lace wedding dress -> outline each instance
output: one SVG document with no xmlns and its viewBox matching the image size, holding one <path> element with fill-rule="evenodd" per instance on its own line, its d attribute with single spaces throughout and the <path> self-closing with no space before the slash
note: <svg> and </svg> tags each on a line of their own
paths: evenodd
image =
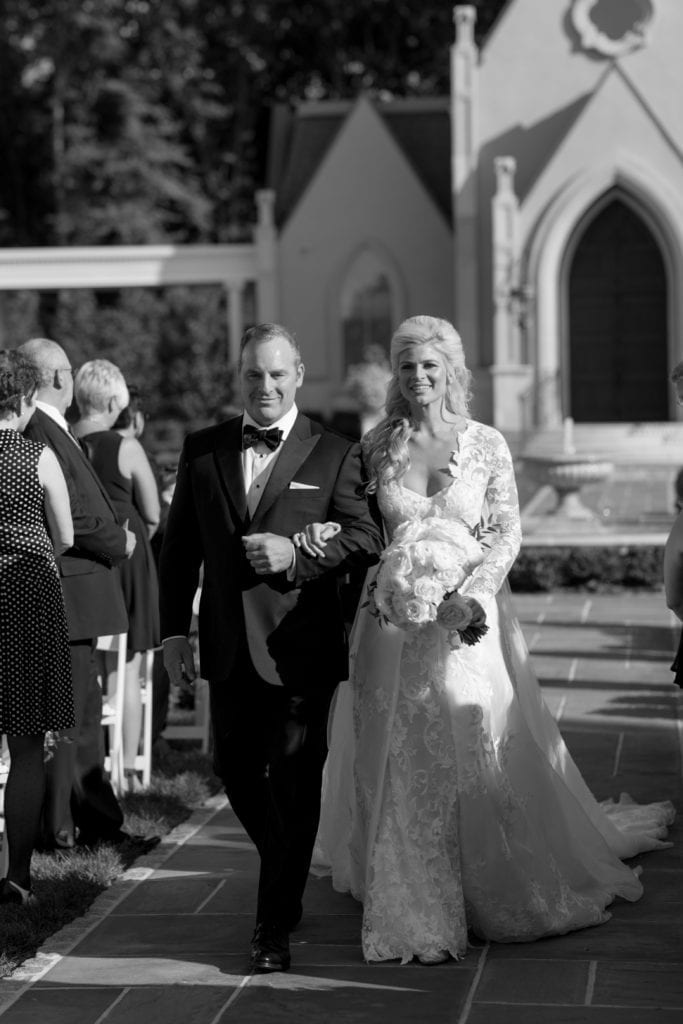
<svg viewBox="0 0 683 1024">
<path fill-rule="evenodd" d="M 476 646 L 450 650 L 446 632 L 434 622 L 409 633 L 379 622 L 368 606 L 359 608 L 352 635 L 352 669 L 349 681 L 339 688 L 333 713 L 321 821 L 313 864 L 331 871 L 334 889 L 349 891 L 363 903 L 362 947 L 366 960 L 409 959 L 446 950 L 457 959 L 466 953 L 468 928 L 482 938 L 503 942 L 527 941 L 607 921 L 606 906 L 617 896 L 636 901 L 643 891 L 637 873 L 620 860 L 667 844 L 661 840 L 675 812 L 669 802 L 638 807 L 625 796 L 617 803 L 598 804 L 586 786 L 543 702 L 505 580 L 520 544 L 519 512 L 511 459 L 503 437 L 493 428 L 469 420 L 452 468 L 453 483 L 428 498 L 392 481 L 377 493 L 389 538 L 404 521 L 438 516 L 466 524 L 472 531 L 484 519 L 493 527 L 485 557 L 460 590 L 476 598 L 486 610 L 489 631 Z"/>
</svg>

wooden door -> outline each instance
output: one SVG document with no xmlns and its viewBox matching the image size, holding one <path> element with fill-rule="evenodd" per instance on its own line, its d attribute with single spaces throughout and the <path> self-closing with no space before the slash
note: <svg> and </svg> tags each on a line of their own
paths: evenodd
<svg viewBox="0 0 683 1024">
<path fill-rule="evenodd" d="M 665 267 L 658 243 L 647 226 L 628 205 L 615 199 L 601 210 L 586 228 L 573 257 L 569 277 L 569 336 L 570 414 L 577 421 L 594 422 L 668 421 L 667 292 Z"/>
</svg>

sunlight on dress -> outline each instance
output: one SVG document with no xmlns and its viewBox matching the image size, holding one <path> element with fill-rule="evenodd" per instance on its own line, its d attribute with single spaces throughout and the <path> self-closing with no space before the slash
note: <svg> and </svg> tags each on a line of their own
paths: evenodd
<svg viewBox="0 0 683 1024">
<path fill-rule="evenodd" d="M 616 895 L 634 902 L 643 892 L 637 873 L 620 860 L 668 844 L 663 839 L 675 812 L 669 802 L 640 806 L 626 798 L 600 805 L 587 788 L 542 697 L 505 580 L 520 544 L 519 512 L 511 459 L 504 439 L 494 428 L 468 421 L 452 486 L 426 498 L 394 482 L 380 488 L 378 499 L 390 538 L 400 523 L 435 515 L 476 528 L 484 512 L 495 529 L 483 563 L 475 569 L 462 590 L 485 606 L 489 631 L 476 646 L 450 649 L 445 631 L 434 622 L 409 633 L 379 622 L 370 605 L 360 608 L 352 631 L 351 678 L 338 689 L 333 713 L 320 828 L 313 867 L 331 872 L 334 888 L 350 892 L 363 903 L 362 947 L 366 960 L 410 959 L 447 950 L 456 960 L 466 955 L 468 928 L 481 938 L 501 942 L 522 942 L 602 923 L 610 918 L 606 908 Z"/>
</svg>

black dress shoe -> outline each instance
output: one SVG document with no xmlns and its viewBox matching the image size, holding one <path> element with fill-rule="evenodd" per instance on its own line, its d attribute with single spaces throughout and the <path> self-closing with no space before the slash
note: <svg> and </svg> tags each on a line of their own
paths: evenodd
<svg viewBox="0 0 683 1024">
<path fill-rule="evenodd" d="M 5 878 L 0 881 L 0 905 L 28 905 L 35 902 L 35 898 L 31 890 L 25 889 Z"/>
<path fill-rule="evenodd" d="M 288 933 L 282 926 L 276 923 L 259 923 L 256 927 L 251 946 L 251 965 L 254 970 L 265 972 L 287 971 L 291 962 Z"/>
</svg>

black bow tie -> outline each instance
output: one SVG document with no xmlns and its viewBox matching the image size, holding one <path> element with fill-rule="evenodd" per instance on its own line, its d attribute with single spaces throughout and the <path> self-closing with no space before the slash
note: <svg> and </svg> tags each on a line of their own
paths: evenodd
<svg viewBox="0 0 683 1024">
<path fill-rule="evenodd" d="M 242 449 L 245 450 L 255 445 L 262 441 L 271 451 L 275 451 L 282 441 L 283 431 L 279 428 L 258 428 L 247 423 L 243 428 L 242 441 Z"/>
</svg>

